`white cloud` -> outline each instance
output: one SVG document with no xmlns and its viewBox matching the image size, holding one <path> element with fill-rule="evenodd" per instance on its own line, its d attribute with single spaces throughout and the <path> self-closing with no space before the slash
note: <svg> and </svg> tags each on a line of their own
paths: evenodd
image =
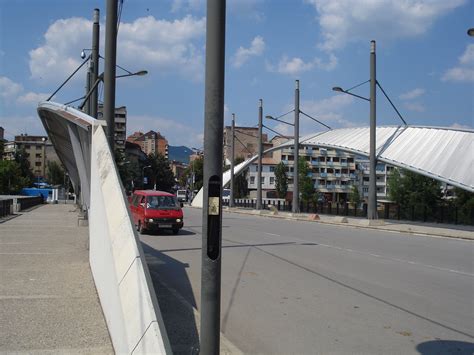
<svg viewBox="0 0 474 355">
<path fill-rule="evenodd" d="M 421 88 L 416 88 L 400 95 L 399 98 L 402 100 L 411 100 L 417 98 L 421 96 L 425 93 L 425 90 Z"/>
<path fill-rule="evenodd" d="M 471 130 L 474 128 L 470 126 L 457 123 L 455 123 L 449 126 L 450 127 L 456 129 L 471 129 Z"/>
<path fill-rule="evenodd" d="M 276 66 L 269 63 L 266 64 L 267 71 L 272 72 L 294 76 L 300 75 L 301 73 L 306 72 L 312 70 L 316 68 L 327 71 L 331 71 L 336 67 L 338 63 L 338 59 L 334 54 L 330 53 L 327 63 L 320 58 L 316 56 L 312 61 L 306 62 L 302 59 L 298 57 L 289 58 L 286 56 L 282 57 L 279 62 Z"/>
<path fill-rule="evenodd" d="M 402 105 L 407 109 L 407 110 L 419 112 L 423 112 L 425 111 L 425 107 L 421 103 L 417 102 L 407 102 Z"/>
<path fill-rule="evenodd" d="M 4 99 L 7 103 L 16 103 L 22 105 L 35 105 L 39 102 L 44 100 L 50 96 L 44 93 L 39 93 L 29 92 L 25 93 L 22 85 L 17 83 L 6 77 L 0 77 L 0 98 Z"/>
<path fill-rule="evenodd" d="M 28 93 L 22 95 L 17 98 L 17 102 L 20 104 L 33 104 L 35 105 L 42 101 L 46 100 L 50 95 L 49 94 L 41 93 L 28 92 Z"/>
<path fill-rule="evenodd" d="M 300 105 L 302 111 L 324 123 L 334 128 L 337 127 L 351 127 L 355 124 L 345 119 L 343 113 L 344 108 L 352 104 L 354 100 L 350 95 L 335 95 L 328 98 L 316 101 L 314 100 L 303 100 Z M 309 125 L 313 127 L 312 132 L 323 128 L 316 123 L 308 118 L 301 117 Z"/>
<path fill-rule="evenodd" d="M 249 48 L 245 48 L 241 46 L 238 48 L 236 53 L 231 60 L 233 67 L 239 68 L 248 60 L 253 56 L 258 56 L 262 55 L 265 48 L 265 43 L 263 37 L 257 35 L 252 41 Z"/>
<path fill-rule="evenodd" d="M 321 28 L 323 40 L 319 45 L 321 49 L 330 52 L 344 47 L 348 42 L 367 41 L 374 39 L 386 41 L 393 39 L 416 37 L 425 34 L 436 20 L 450 11 L 466 3 L 466 0 L 433 0 L 429 1 L 411 0 L 401 1 L 397 0 L 306 0 L 306 2 L 313 5 L 318 13 L 317 20 Z"/>
<path fill-rule="evenodd" d="M 147 132 L 151 130 L 159 131 L 168 141 L 170 145 L 183 145 L 183 137 L 186 137 L 186 146 L 200 147 L 204 144 L 202 139 L 203 135 L 202 131 L 196 129 L 191 126 L 180 123 L 176 120 L 153 116 L 145 115 L 130 115 L 127 120 L 127 134 L 137 131 Z"/>
<path fill-rule="evenodd" d="M 469 44 L 466 48 L 465 52 L 458 58 L 458 65 L 454 67 L 447 70 L 440 80 L 444 81 L 467 82 L 474 82 L 474 44 Z"/>
<path fill-rule="evenodd" d="M 204 51 L 205 18 L 196 18 L 189 16 L 170 21 L 156 19 L 151 16 L 136 19 L 130 23 L 121 23 L 118 36 L 117 63 L 126 68 L 132 70 L 145 68 L 151 72 L 164 73 L 177 73 L 192 80 L 201 80 L 203 75 Z M 90 35 L 91 21 L 81 18 L 69 18 L 55 21 L 48 29 L 44 35 L 44 44 L 30 52 L 30 64 L 31 77 L 46 83 L 60 82 L 68 76 L 80 65 L 81 61 L 79 54 L 81 49 L 90 47 Z M 101 25 L 101 43 L 103 49 L 105 25 Z M 84 74 L 77 73 L 76 80 L 83 80 Z"/>
<path fill-rule="evenodd" d="M 6 77 L 0 77 L 0 97 L 6 100 L 15 99 L 18 95 L 23 89 L 22 85 L 19 84 L 14 82 L 8 78 Z"/>
</svg>

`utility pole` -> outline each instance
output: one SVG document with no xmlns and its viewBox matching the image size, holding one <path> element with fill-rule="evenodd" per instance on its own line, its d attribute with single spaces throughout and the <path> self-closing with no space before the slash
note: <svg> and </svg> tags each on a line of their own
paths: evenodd
<svg viewBox="0 0 474 355">
<path fill-rule="evenodd" d="M 235 162 L 235 115 L 236 114 L 232 113 L 231 134 L 231 154 L 230 158 L 231 162 L 230 171 L 230 188 L 229 203 L 229 207 L 234 207 L 235 203 L 234 196 L 234 182 L 235 184 L 234 178 L 235 176 L 234 172 Z"/>
<path fill-rule="evenodd" d="M 299 157 L 299 125 L 300 103 L 300 97 L 299 80 L 295 80 L 295 98 L 294 121 L 294 158 L 293 181 L 293 186 L 292 213 L 300 213 L 299 202 L 299 169 L 298 165 Z"/>
<path fill-rule="evenodd" d="M 262 176 L 262 158 L 263 152 L 262 131 L 263 109 L 263 101 L 261 98 L 259 101 L 259 110 L 258 133 L 258 155 L 257 178 L 257 199 L 256 206 L 257 210 L 262 210 L 262 182 L 261 184 Z"/>
<path fill-rule="evenodd" d="M 220 313 L 221 291 L 221 252 L 222 230 L 222 178 L 224 91 L 226 0 L 207 0 L 207 6 L 205 91 L 204 164 L 203 193 L 202 262 L 201 283 L 201 322 L 200 326 L 201 346 L 200 353 L 208 355 L 220 353 Z"/>
<path fill-rule="evenodd" d="M 372 39 L 370 50 L 370 140 L 369 163 L 369 185 L 368 208 L 368 220 L 377 219 L 377 201 L 376 178 L 376 112 L 376 42 Z"/>
<path fill-rule="evenodd" d="M 100 10 L 96 8 L 93 14 L 93 25 L 92 46 L 92 50 L 90 66 L 90 70 L 91 74 L 90 80 L 91 86 L 97 81 L 99 69 L 99 41 L 100 27 L 99 23 L 100 15 Z M 98 91 L 96 87 L 91 94 L 89 108 L 90 106 L 90 111 L 89 115 L 97 119 L 98 103 Z"/>
<path fill-rule="evenodd" d="M 115 120 L 115 96 L 116 58 L 117 36 L 117 18 L 118 0 L 107 0 L 106 30 L 105 49 L 104 90 L 104 118 L 106 122 L 106 135 L 112 154 L 114 154 L 114 142 Z"/>
<path fill-rule="evenodd" d="M 87 69 L 86 76 L 86 84 L 85 89 L 86 95 L 89 93 L 91 85 L 91 68 L 90 66 L 91 64 L 89 60 L 89 65 Z M 90 100 L 88 100 L 85 104 L 84 108 L 84 112 L 88 115 L 90 115 Z"/>
</svg>

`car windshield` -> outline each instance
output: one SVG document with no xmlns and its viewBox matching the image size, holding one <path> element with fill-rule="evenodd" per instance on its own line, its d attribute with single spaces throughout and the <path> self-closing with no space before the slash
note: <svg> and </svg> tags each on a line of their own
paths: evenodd
<svg viewBox="0 0 474 355">
<path fill-rule="evenodd" d="M 173 209 L 179 207 L 179 206 L 174 196 L 148 196 L 147 199 L 147 208 L 154 209 Z"/>
</svg>

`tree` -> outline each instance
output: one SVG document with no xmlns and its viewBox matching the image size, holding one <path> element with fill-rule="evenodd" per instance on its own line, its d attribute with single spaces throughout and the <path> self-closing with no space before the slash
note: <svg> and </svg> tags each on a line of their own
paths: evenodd
<svg viewBox="0 0 474 355">
<path fill-rule="evenodd" d="M 147 156 L 148 164 L 152 167 L 147 170 L 151 175 L 154 186 L 157 190 L 159 190 L 171 192 L 174 185 L 175 185 L 175 181 L 173 173 L 169 165 L 169 161 L 161 154 L 153 153 Z"/>
<path fill-rule="evenodd" d="M 203 176 L 203 160 L 202 156 L 192 161 L 186 169 L 183 174 L 180 178 L 179 182 L 181 186 L 185 186 L 189 185 L 190 189 L 192 187 L 196 190 L 200 190 L 202 186 Z M 193 179 L 194 174 L 194 184 L 192 183 Z"/>
<path fill-rule="evenodd" d="M 15 194 L 20 192 L 22 188 L 30 186 L 30 180 L 28 177 L 22 176 L 21 169 L 20 165 L 16 161 L 4 160 L 0 160 L 0 194 Z"/>
<path fill-rule="evenodd" d="M 245 171 L 243 171 L 236 176 L 234 180 L 234 186 L 235 190 L 234 197 L 237 198 L 244 198 L 248 196 L 248 181 L 247 177 L 248 173 L 248 169 L 245 169 Z M 236 166 L 241 163 L 246 159 L 240 156 L 235 159 L 234 165 Z"/>
<path fill-rule="evenodd" d="M 286 165 L 282 162 L 280 162 L 280 163 L 276 165 L 274 173 L 275 177 L 275 186 L 277 194 L 279 198 L 285 198 L 288 190 L 288 186 L 287 169 Z"/>
<path fill-rule="evenodd" d="M 357 205 L 356 206 L 360 204 L 361 200 L 359 192 L 359 190 L 356 185 L 352 185 L 351 191 L 349 197 L 349 201 L 355 205 Z"/>
<path fill-rule="evenodd" d="M 15 162 L 19 165 L 20 171 L 20 176 L 27 179 L 23 181 L 26 183 L 25 186 L 30 186 L 33 184 L 34 180 L 34 176 L 30 168 L 30 166 L 27 153 L 26 152 L 24 147 L 22 147 L 16 151 L 14 157 Z"/>
<path fill-rule="evenodd" d="M 61 165 L 59 164 L 55 161 L 48 161 L 46 174 L 48 183 L 52 185 L 62 185 L 64 182 L 64 178 L 65 172 Z"/>
<path fill-rule="evenodd" d="M 454 192 L 455 194 L 454 204 L 458 209 L 458 218 L 460 223 L 471 224 L 474 222 L 472 219 L 473 215 L 474 207 L 474 193 L 459 188 L 455 188 Z"/>
<path fill-rule="evenodd" d="M 407 170 L 401 172 L 397 169 L 395 169 L 390 176 L 388 181 L 389 195 L 390 199 L 400 205 L 400 207 L 402 212 L 406 217 L 412 208 L 419 209 L 426 209 L 427 215 L 432 215 L 437 205 L 441 202 L 442 194 L 439 182 L 435 180 Z"/>
<path fill-rule="evenodd" d="M 298 164 L 298 178 L 299 188 L 301 196 L 301 201 L 305 202 L 313 201 L 318 198 L 315 195 L 315 190 L 313 184 L 312 179 L 309 175 L 310 170 L 305 157 L 299 157 Z"/>
</svg>

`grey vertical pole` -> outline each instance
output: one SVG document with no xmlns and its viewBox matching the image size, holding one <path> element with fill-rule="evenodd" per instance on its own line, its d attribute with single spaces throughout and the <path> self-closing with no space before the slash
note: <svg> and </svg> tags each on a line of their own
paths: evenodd
<svg viewBox="0 0 474 355">
<path fill-rule="evenodd" d="M 257 178 L 257 199 L 256 206 L 257 210 L 262 210 L 262 185 L 261 181 L 262 177 L 262 157 L 263 153 L 262 130 L 263 107 L 263 101 L 261 98 L 259 101 L 259 111 L 258 134 L 258 155 Z"/>
<path fill-rule="evenodd" d="M 118 0 L 107 0 L 106 30 L 105 49 L 104 87 L 104 107 L 103 111 L 105 120 L 107 124 L 106 129 L 106 134 L 110 149 L 114 154 L 115 106 L 115 93 L 116 59 L 117 33 L 117 16 Z"/>
<path fill-rule="evenodd" d="M 85 86 L 86 92 L 86 96 L 89 92 L 91 87 L 91 64 L 89 60 L 89 65 L 87 69 L 86 78 L 86 88 Z M 85 104 L 84 109 L 83 109 L 86 114 L 90 115 L 90 99 L 88 99 Z"/>
<path fill-rule="evenodd" d="M 376 147 L 376 42 L 371 40 L 370 57 L 370 141 L 369 164 L 370 171 L 369 172 L 369 185 L 368 208 L 368 220 L 377 219 L 377 203 L 376 180 L 376 153 L 375 155 Z"/>
<path fill-rule="evenodd" d="M 235 173 L 234 175 L 235 159 L 235 115 L 236 114 L 232 113 L 231 135 L 231 151 L 230 158 L 231 162 L 230 171 L 230 190 L 229 203 L 229 207 L 234 207 L 235 203 L 234 198 L 234 186 L 235 180 L 234 182 Z"/>
<path fill-rule="evenodd" d="M 300 99 L 299 80 L 295 80 L 295 100 L 294 123 L 294 157 L 293 188 L 292 213 L 300 213 L 299 202 L 299 183 L 298 179 L 299 175 L 298 163 L 299 157 L 299 117 L 300 109 L 299 107 Z"/>
<path fill-rule="evenodd" d="M 99 9 L 95 8 L 93 15 L 93 27 L 92 46 L 91 69 L 91 84 L 93 85 L 96 81 L 98 77 L 99 65 L 99 43 L 100 27 L 99 23 L 100 13 Z M 93 91 L 89 100 L 90 102 L 90 116 L 97 118 L 98 104 L 98 90 L 96 87 Z"/>
<path fill-rule="evenodd" d="M 207 7 L 205 97 L 204 157 L 203 204 L 202 249 L 201 294 L 201 323 L 200 327 L 201 345 L 200 354 L 220 354 L 220 311 L 221 289 L 221 249 L 222 227 L 222 208 L 221 204 L 222 190 L 223 124 L 224 100 L 225 43 L 226 0 L 207 0 Z"/>
</svg>

